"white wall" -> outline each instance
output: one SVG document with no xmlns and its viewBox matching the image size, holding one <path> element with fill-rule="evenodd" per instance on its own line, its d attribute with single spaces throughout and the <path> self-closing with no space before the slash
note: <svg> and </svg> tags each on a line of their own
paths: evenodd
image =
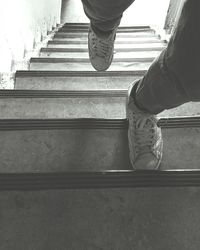
<svg viewBox="0 0 200 250">
<path fill-rule="evenodd" d="M 61 0 L 0 0 L 0 11 L 1 9 L 0 19 L 0 73 L 5 72 L 9 72 L 15 69 L 16 64 L 24 58 L 28 52 L 32 50 L 35 44 L 39 42 L 47 35 L 47 31 L 51 31 L 53 27 L 60 22 Z"/>
<path fill-rule="evenodd" d="M 174 30 L 177 24 L 180 17 L 181 12 L 184 4 L 186 0 L 170 0 L 170 5 L 167 17 L 166 24 L 166 29 L 168 33 L 173 33 Z"/>
<path fill-rule="evenodd" d="M 170 0 L 135 0 L 135 1 L 124 13 L 124 15 L 121 24 L 143 25 L 149 25 L 153 28 L 155 28 L 159 33 L 159 29 L 160 31 L 164 28 L 165 20 L 166 18 Z"/>
<path fill-rule="evenodd" d="M 149 25 L 157 29 L 163 29 L 165 21 L 166 18 L 170 0 L 135 0 L 135 1 L 124 13 L 121 23 L 121 25 Z M 89 22 L 89 21 L 85 15 L 83 9 L 82 5 L 81 0 L 64 0 L 63 5 L 62 22 Z"/>
</svg>

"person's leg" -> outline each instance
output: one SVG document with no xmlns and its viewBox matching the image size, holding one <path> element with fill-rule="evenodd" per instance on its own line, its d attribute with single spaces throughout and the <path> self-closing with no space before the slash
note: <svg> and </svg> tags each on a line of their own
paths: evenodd
<svg viewBox="0 0 200 250">
<path fill-rule="evenodd" d="M 121 18 L 125 9 L 129 7 L 129 5 L 135 0 L 82 0 L 84 10 L 86 14 L 90 20 L 90 25 L 88 35 L 88 48 L 90 61 L 92 65 L 95 69 L 99 71 L 103 71 L 107 70 L 110 66 L 113 60 L 114 44 L 116 36 L 117 27 L 119 26 Z"/>
<path fill-rule="evenodd" d="M 113 58 L 114 47 L 114 43 L 116 36 L 117 27 L 119 26 L 121 18 L 125 9 L 129 7 L 129 5 L 135 0 L 82 0 L 84 10 L 86 14 L 90 20 L 90 25 L 88 35 L 88 48 L 90 61 L 92 65 L 95 69 L 99 71 L 103 71 L 107 70 L 110 66 L 112 62 Z"/>
<path fill-rule="evenodd" d="M 135 1 L 133 0 L 82 0 L 83 6 L 85 13 L 90 20 L 93 28 L 102 31 L 111 31 L 115 29 L 119 26 L 120 22 L 122 16 L 124 11 Z"/>
<path fill-rule="evenodd" d="M 163 110 L 173 108 L 190 101 L 200 101 L 200 79 L 199 75 L 200 69 L 200 28 L 200 17 L 199 13 L 200 7 L 200 0 L 186 0 L 178 24 L 174 33 L 171 38 L 167 47 L 155 61 L 150 68 L 144 77 L 139 83 L 136 96 L 136 101 L 138 105 L 153 114 L 157 114 L 163 111 Z"/>
<path fill-rule="evenodd" d="M 186 0 L 178 24 L 174 33 L 171 38 L 167 47 L 153 63 L 143 78 L 135 82 L 129 89 L 129 101 L 127 107 L 127 114 L 129 121 L 129 132 L 128 130 L 129 141 L 130 159 L 133 166 L 137 169 L 156 169 L 159 165 L 162 155 L 162 140 L 161 129 L 157 127 L 157 120 L 155 115 L 166 109 L 174 108 L 189 101 L 200 101 L 200 81 L 199 77 L 200 67 L 199 59 L 200 53 L 200 32 L 199 27 L 200 17 L 199 13 L 200 5 L 200 0 Z"/>
</svg>

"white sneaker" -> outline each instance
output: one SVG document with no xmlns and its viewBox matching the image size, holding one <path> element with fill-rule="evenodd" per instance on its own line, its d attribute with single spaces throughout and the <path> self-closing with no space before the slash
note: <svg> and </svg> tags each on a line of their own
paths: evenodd
<svg viewBox="0 0 200 250">
<path fill-rule="evenodd" d="M 158 169 L 162 158 L 163 150 L 163 142 L 161 130 L 157 125 L 158 120 L 155 115 L 147 113 L 141 110 L 135 105 L 134 100 L 130 95 L 134 85 L 139 81 L 135 81 L 129 88 L 128 92 L 127 103 L 127 117 L 129 121 L 128 135 L 129 147 L 129 154 L 131 163 L 133 168 L 137 170 L 147 170 Z"/>
<path fill-rule="evenodd" d="M 88 45 L 89 55 L 90 61 L 93 67 L 98 71 L 104 71 L 108 69 L 112 62 L 113 58 L 114 47 L 114 43 L 116 35 L 116 28 L 114 31 L 107 35 L 107 34 L 98 35 L 95 33 L 90 25 L 89 31 L 88 34 Z"/>
</svg>

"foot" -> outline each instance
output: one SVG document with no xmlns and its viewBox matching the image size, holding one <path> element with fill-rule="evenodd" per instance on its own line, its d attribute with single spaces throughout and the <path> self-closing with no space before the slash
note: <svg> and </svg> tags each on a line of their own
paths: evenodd
<svg viewBox="0 0 200 250">
<path fill-rule="evenodd" d="M 163 141 L 162 137 L 161 130 L 157 125 L 158 120 L 155 115 L 147 113 L 143 111 L 137 107 L 132 96 L 130 95 L 133 90 L 135 92 L 134 87 L 138 81 L 135 81 L 129 88 L 128 92 L 127 103 L 127 117 L 129 121 L 128 135 L 129 147 L 129 154 L 131 163 L 134 169 L 139 170 L 147 170 L 158 169 L 162 158 L 163 145 Z"/>
<path fill-rule="evenodd" d="M 93 67 L 98 71 L 104 71 L 108 69 L 112 62 L 113 58 L 114 47 L 114 43 L 116 35 L 116 28 L 113 32 L 103 34 L 103 31 L 102 34 L 98 33 L 98 36 L 94 31 L 90 25 L 88 36 L 88 45 L 89 55 L 90 61 Z"/>
</svg>

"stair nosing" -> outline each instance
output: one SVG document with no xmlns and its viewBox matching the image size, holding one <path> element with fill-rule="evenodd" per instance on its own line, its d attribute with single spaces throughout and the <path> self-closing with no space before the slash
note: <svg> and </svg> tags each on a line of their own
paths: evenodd
<svg viewBox="0 0 200 250">
<path fill-rule="evenodd" d="M 54 48 L 44 47 L 40 49 L 41 54 L 42 53 L 44 52 L 49 53 L 56 53 L 54 52 L 61 53 L 75 53 L 88 52 L 88 48 Z M 161 47 L 149 48 L 150 47 L 142 48 L 116 48 L 115 51 L 118 52 L 144 52 L 149 51 L 147 52 L 154 51 L 162 51 L 165 47 L 163 46 L 159 46 Z"/>
<path fill-rule="evenodd" d="M 80 26 L 89 27 L 90 23 L 80 22 L 82 23 L 66 23 L 61 26 L 61 28 L 63 27 L 67 27 L 76 26 L 76 27 Z M 131 25 L 129 26 L 121 25 L 117 28 L 120 29 L 126 27 L 130 27 L 136 29 L 145 28 L 147 29 L 152 28 L 148 25 Z"/>
<path fill-rule="evenodd" d="M 103 72 L 97 71 L 54 71 L 48 70 L 50 71 L 32 70 L 17 70 L 15 74 L 15 78 L 26 77 L 51 77 L 115 77 L 134 76 L 143 76 L 147 71 L 148 70 L 128 71 L 101 71 Z"/>
<path fill-rule="evenodd" d="M 156 34 L 142 34 L 136 35 L 132 34 L 132 33 L 128 35 L 127 32 L 125 33 L 117 33 L 117 37 L 124 38 L 154 38 L 159 40 L 159 38 L 160 36 Z M 75 38 L 80 37 L 80 34 L 75 32 L 74 33 L 72 32 L 64 32 L 66 33 L 62 32 L 64 33 L 57 33 L 52 37 L 57 38 Z M 85 37 L 87 37 L 87 33 L 82 32 L 81 34 L 84 33 Z"/>
<path fill-rule="evenodd" d="M 5 89 L 7 90 L 0 90 L 0 97 L 1 99 L 6 98 L 97 98 L 118 97 L 126 97 L 127 93 L 127 89 L 111 89 L 101 90 L 103 89 L 97 90 L 9 90 Z"/>
<path fill-rule="evenodd" d="M 23 191 L 36 190 L 61 189 L 79 189 L 122 188 L 129 188 L 170 187 L 181 187 L 200 186 L 200 171 L 197 169 L 193 170 L 182 170 L 184 171 L 176 170 L 154 170 L 144 171 L 139 170 L 115 171 L 83 172 L 53 172 L 44 173 L 46 172 L 38 173 L 0 173 L 0 191 L 5 191 L 18 190 Z"/>
<path fill-rule="evenodd" d="M 85 118 L 77 118 L 75 119 L 0 119 L 0 131 L 4 131 L 31 130 L 50 130 L 81 129 L 111 129 L 116 130 L 114 129 L 127 130 L 128 128 L 128 119 L 107 119 Z M 163 129 L 170 129 L 193 128 L 200 128 L 200 116 L 191 117 L 187 116 L 183 117 L 159 118 L 157 125 Z"/>
<path fill-rule="evenodd" d="M 73 41 L 67 41 L 57 40 L 56 39 L 48 41 L 48 44 L 80 44 L 84 43 L 82 44 L 87 44 L 88 42 L 87 40 Z M 142 43 L 145 43 L 143 44 L 150 43 L 157 43 L 166 44 L 168 43 L 164 40 L 157 40 L 153 39 L 152 41 L 150 40 L 145 41 L 147 40 L 142 41 Z M 117 41 L 116 39 L 115 43 L 118 44 L 141 44 L 141 43 L 140 41 Z"/>
<path fill-rule="evenodd" d="M 41 57 L 33 57 L 30 59 L 30 63 L 74 63 L 78 62 L 85 63 L 90 63 L 90 62 L 89 58 L 65 58 Z M 135 58 L 114 58 L 113 60 L 114 64 L 116 61 L 117 63 L 124 62 L 147 62 L 145 63 L 151 62 L 156 58 L 154 57 L 150 57 L 144 58 L 146 57 L 137 58 L 133 57 Z"/>
</svg>

